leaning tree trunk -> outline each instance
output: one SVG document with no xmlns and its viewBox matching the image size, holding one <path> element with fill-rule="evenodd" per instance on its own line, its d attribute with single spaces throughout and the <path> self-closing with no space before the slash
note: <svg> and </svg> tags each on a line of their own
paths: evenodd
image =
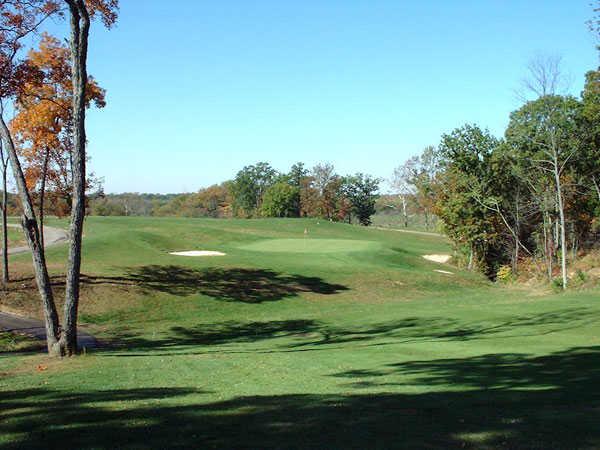
<svg viewBox="0 0 600 450">
<path fill-rule="evenodd" d="M 597 181 L 595 176 L 592 176 L 592 181 L 594 185 L 599 201 L 600 199 L 600 186 Z"/>
<path fill-rule="evenodd" d="M 8 197 L 7 188 L 7 178 L 8 160 L 5 158 L 2 146 L 2 141 L 0 138 L 0 155 L 2 167 L 2 187 L 3 191 L 1 208 L 2 220 L 2 257 L 3 261 L 2 272 L 2 281 L 5 286 L 9 281 L 9 270 L 8 247 L 8 237 L 7 214 Z"/>
<path fill-rule="evenodd" d="M 515 245 L 514 250 L 513 261 L 512 270 L 513 274 L 517 275 L 518 273 L 518 265 L 519 255 L 520 243 L 518 235 L 514 237 Z"/>
<path fill-rule="evenodd" d="M 58 318 L 51 285 L 47 269 L 44 253 L 41 245 L 37 221 L 33 205 L 19 159 L 16 152 L 15 146 L 4 118 L 0 114 L 0 135 L 5 144 L 22 205 L 23 211 L 21 223 L 28 245 L 31 251 L 36 280 L 44 311 L 48 353 L 56 357 L 62 354 L 58 341 L 60 332 Z"/>
<path fill-rule="evenodd" d="M 45 150 L 42 172 L 41 184 L 40 189 L 39 214 L 39 218 L 40 238 L 42 249 L 43 249 L 45 245 L 44 238 L 44 207 L 45 191 L 47 174 L 49 155 L 49 149 L 48 146 Z"/>
</svg>

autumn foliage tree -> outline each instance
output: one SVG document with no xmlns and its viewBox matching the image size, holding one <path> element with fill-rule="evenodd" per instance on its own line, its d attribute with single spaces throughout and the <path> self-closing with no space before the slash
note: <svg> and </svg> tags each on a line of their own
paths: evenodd
<svg viewBox="0 0 600 450">
<path fill-rule="evenodd" d="M 73 128 L 72 85 L 70 64 L 71 54 L 70 49 L 62 44 L 58 39 L 47 34 L 43 34 L 38 49 L 29 51 L 27 62 L 39 73 L 35 80 L 27 82 L 20 91 L 15 104 L 16 116 L 11 122 L 11 129 L 24 165 L 24 172 L 28 187 L 32 191 L 38 188 L 40 232 L 43 231 L 44 200 L 46 191 L 52 195 L 53 211 L 60 216 L 70 213 L 71 193 L 71 163 L 73 148 L 72 132 Z M 105 92 L 92 77 L 88 77 L 86 89 L 86 107 L 94 106 L 101 108 L 105 106 Z M 88 175 L 87 188 L 91 188 L 94 181 Z"/>
<path fill-rule="evenodd" d="M 0 98 L 2 107 L 0 111 L 0 135 L 8 154 L 23 210 L 22 225 L 33 259 L 36 280 L 44 311 L 48 351 L 52 355 L 71 355 L 77 353 L 77 327 L 83 223 L 85 212 L 86 168 L 86 148 L 85 117 L 88 81 L 87 68 L 88 41 L 91 22 L 94 17 L 99 17 L 108 28 L 116 21 L 117 0 L 0 0 Z M 64 310 L 62 326 L 59 321 L 52 288 L 49 278 L 31 193 L 17 151 L 16 141 L 5 119 L 4 105 L 8 101 L 16 102 L 27 84 L 34 81 L 41 75 L 22 54 L 23 39 L 33 35 L 45 20 L 52 15 L 61 16 L 67 14 L 70 23 L 71 77 L 72 140 L 71 167 L 72 175 L 70 188 L 72 197 L 69 252 L 67 268 Z"/>
</svg>

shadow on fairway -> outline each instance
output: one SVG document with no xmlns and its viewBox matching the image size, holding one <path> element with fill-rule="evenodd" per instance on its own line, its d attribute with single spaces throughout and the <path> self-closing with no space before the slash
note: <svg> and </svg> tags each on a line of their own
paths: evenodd
<svg viewBox="0 0 600 450">
<path fill-rule="evenodd" d="M 215 268 L 195 269 L 183 266 L 171 265 L 148 265 L 128 270 L 124 276 L 113 277 L 109 276 L 96 276 L 82 274 L 81 280 L 84 285 L 100 285 L 104 284 L 131 287 L 140 287 L 145 290 L 162 292 L 177 296 L 205 295 L 218 300 L 235 302 L 256 303 L 275 301 L 297 296 L 302 293 L 311 293 L 323 295 L 332 295 L 350 289 L 342 285 L 329 283 L 318 277 L 310 277 L 294 274 L 287 274 L 267 269 L 225 268 Z M 11 285 L 11 290 L 35 290 L 33 277 L 28 277 L 13 281 L 14 289 Z M 52 285 L 60 289 L 65 286 L 64 276 L 53 276 Z"/>
<path fill-rule="evenodd" d="M 574 329 L 600 321 L 600 312 L 585 308 L 574 307 L 545 313 L 518 316 L 496 322 L 467 322 L 445 317 L 409 317 L 381 323 L 348 325 L 343 326 L 311 319 L 300 319 L 261 321 L 230 321 L 171 327 L 168 331 L 149 338 L 122 330 L 106 350 L 127 349 L 113 354 L 120 357 L 158 356 L 192 354 L 197 355 L 213 353 L 225 354 L 248 353 L 252 354 L 326 351 L 334 349 L 346 350 L 370 347 L 400 346 L 404 344 L 448 342 L 494 339 L 501 337 L 525 337 L 542 336 Z M 256 344 L 271 340 L 265 347 L 243 346 L 221 347 L 230 344 Z M 364 381 L 366 387 L 371 381 Z"/>
<path fill-rule="evenodd" d="M 148 265 L 129 270 L 124 277 L 104 277 L 84 276 L 82 282 L 89 284 L 99 284 L 106 283 L 139 286 L 145 290 L 162 292 L 178 296 L 205 295 L 218 300 L 249 303 L 257 303 L 280 300 L 285 298 L 297 296 L 301 293 L 313 293 L 323 295 L 331 295 L 349 289 L 345 286 L 329 283 L 318 277 L 309 277 L 293 274 L 286 274 L 267 269 L 223 268 L 215 268 L 195 269 L 187 267 L 174 265 Z"/>
<path fill-rule="evenodd" d="M 265 340 L 303 335 L 310 332 L 319 330 L 319 323 L 311 320 L 290 320 L 240 323 L 231 321 L 212 324 L 203 324 L 186 327 L 180 326 L 172 327 L 169 333 L 161 337 L 150 339 L 123 332 L 116 338 L 114 344 L 110 346 L 109 350 L 120 348 L 127 349 L 125 353 L 115 353 L 120 357 L 129 357 L 147 355 L 157 356 L 171 354 L 170 351 L 176 350 L 178 354 L 199 354 L 213 352 L 201 346 L 219 345 L 237 343 L 254 343 Z M 237 353 L 256 352 L 253 350 L 239 351 L 229 350 L 218 350 L 219 353 Z"/>
<path fill-rule="evenodd" d="M 427 385 L 430 393 L 374 392 L 366 394 L 352 393 L 346 385 L 340 387 L 347 394 L 293 394 L 237 397 L 219 401 L 208 401 L 206 392 L 175 388 L 69 392 L 43 388 L 2 393 L 0 403 L 3 419 L 0 423 L 0 436 L 11 439 L 11 443 L 0 444 L 0 448 L 51 448 L 68 446 L 74 448 L 364 448 L 423 448 L 438 449 L 461 448 L 510 449 L 591 449 L 600 447 L 600 389 L 600 347 L 585 347 L 540 357 L 520 354 L 493 354 L 471 358 L 408 362 L 388 365 L 380 369 L 409 377 L 410 384 Z M 382 376 L 375 368 L 370 374 L 346 372 L 332 375 L 351 380 L 369 377 L 376 379 Z"/>
</svg>

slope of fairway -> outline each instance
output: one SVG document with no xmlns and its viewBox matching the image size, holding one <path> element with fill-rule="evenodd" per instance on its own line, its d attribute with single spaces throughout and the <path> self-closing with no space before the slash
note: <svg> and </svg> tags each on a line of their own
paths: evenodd
<svg viewBox="0 0 600 450">
<path fill-rule="evenodd" d="M 598 291 L 549 295 L 493 285 L 479 276 L 423 259 L 421 255 L 451 252 L 447 242 L 440 237 L 383 231 L 310 220 L 232 220 L 129 218 L 90 218 L 86 224 L 81 309 L 81 320 L 109 346 L 74 359 L 60 361 L 3 347 L 0 354 L 0 448 L 51 448 L 66 445 L 73 448 L 377 448 L 600 449 L 600 351 Z M 40 314 L 35 289 L 29 280 L 29 256 L 12 257 L 16 280 L 0 305 Z M 302 239 L 307 228 L 311 241 L 370 243 L 362 251 L 295 252 L 253 249 Z M 58 246 L 47 251 L 52 276 L 62 273 L 66 249 Z M 214 249 L 228 254 L 218 258 L 180 258 L 169 251 Z M 433 271 L 446 268 L 455 273 L 451 276 Z M 56 277 L 57 298 L 61 299 L 61 284 Z"/>
<path fill-rule="evenodd" d="M 302 239 L 268 239 L 241 246 L 239 247 L 245 250 L 265 252 L 302 253 L 339 253 L 360 252 L 379 249 L 381 245 L 375 241 L 340 239 L 311 239 L 306 238 Z"/>
</svg>

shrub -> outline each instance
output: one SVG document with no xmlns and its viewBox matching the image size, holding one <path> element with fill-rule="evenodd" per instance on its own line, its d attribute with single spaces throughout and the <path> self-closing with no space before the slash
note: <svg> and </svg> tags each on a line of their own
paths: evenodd
<svg viewBox="0 0 600 450">
<path fill-rule="evenodd" d="M 513 277 L 513 273 L 511 267 L 507 265 L 501 265 L 498 269 L 496 273 L 496 280 L 500 282 L 507 282 L 512 281 Z"/>
<path fill-rule="evenodd" d="M 562 290 L 563 288 L 563 281 L 561 276 L 560 276 L 552 279 L 552 287 L 557 290 Z"/>
</svg>

